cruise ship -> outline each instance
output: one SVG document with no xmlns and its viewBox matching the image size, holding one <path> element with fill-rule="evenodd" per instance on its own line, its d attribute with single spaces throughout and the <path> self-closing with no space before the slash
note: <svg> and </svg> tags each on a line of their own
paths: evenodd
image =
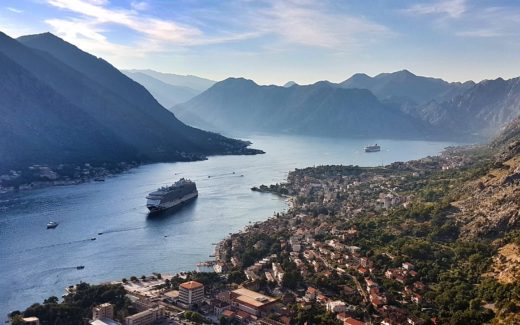
<svg viewBox="0 0 520 325">
<path fill-rule="evenodd" d="M 147 207 L 150 212 L 158 212 L 175 207 L 198 196 L 198 192 L 195 183 L 187 179 L 182 178 L 170 186 L 162 187 L 155 191 L 147 195 Z"/>
<path fill-rule="evenodd" d="M 375 144 L 374 145 L 370 145 L 365 147 L 364 150 L 364 151 L 368 153 L 371 152 L 379 152 L 381 149 L 379 145 Z"/>
</svg>

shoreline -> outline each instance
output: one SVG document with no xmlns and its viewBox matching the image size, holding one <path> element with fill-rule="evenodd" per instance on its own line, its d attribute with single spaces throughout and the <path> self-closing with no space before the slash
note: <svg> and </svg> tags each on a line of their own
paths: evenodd
<svg viewBox="0 0 520 325">
<path fill-rule="evenodd" d="M 0 174 L 0 197 L 7 196 L 16 193 L 21 193 L 33 190 L 42 189 L 60 186 L 70 186 L 83 184 L 93 182 L 104 182 L 106 178 L 116 177 L 135 168 L 151 164 L 160 163 L 169 163 L 190 162 L 205 161 L 212 157 L 235 155 L 242 156 L 265 154 L 264 150 L 245 147 L 240 152 L 234 153 L 225 153 L 212 155 L 196 156 L 186 156 L 186 160 L 167 161 L 147 162 L 127 161 L 110 163 L 92 164 L 88 163 L 76 164 L 60 164 L 56 165 L 42 164 L 36 164 L 23 168 L 12 169 L 4 172 L 6 174 Z M 66 175 L 58 174 L 62 168 L 77 170 L 77 174 L 71 177 Z M 29 176 L 30 180 L 21 184 L 17 179 L 21 177 L 28 177 L 27 173 L 40 173 Z"/>
<path fill-rule="evenodd" d="M 280 197 L 284 198 L 284 201 L 288 208 L 288 209 L 292 209 L 294 205 L 294 197 L 290 195 L 277 195 Z M 265 220 L 255 222 L 254 224 L 263 223 L 261 222 L 266 222 L 267 220 L 275 218 L 276 214 L 275 212 L 275 216 L 264 215 Z M 248 227 L 250 227 L 250 225 L 245 224 L 242 228 L 235 233 L 236 234 L 242 233 L 246 232 Z M 223 242 L 230 237 L 226 236 L 221 239 L 220 238 L 219 244 Z M 135 166 L 136 167 L 144 165 L 148 165 L 146 164 L 142 164 Z M 361 167 L 364 168 L 377 168 L 375 167 Z M 180 273 L 187 272 L 191 272 L 189 271 L 184 271 Z M 276 193 L 272 193 L 270 194 L 274 194 Z M 280 214 L 283 212 L 279 212 Z M 194 269 L 191 270 L 194 271 Z M 131 169 L 130 167 L 129 170 Z"/>
</svg>

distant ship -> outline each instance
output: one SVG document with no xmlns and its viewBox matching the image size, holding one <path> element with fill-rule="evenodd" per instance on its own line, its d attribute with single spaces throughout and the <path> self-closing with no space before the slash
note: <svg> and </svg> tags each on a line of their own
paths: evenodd
<svg viewBox="0 0 520 325">
<path fill-rule="evenodd" d="M 183 178 L 169 186 L 160 188 L 157 190 L 147 195 L 147 208 L 152 212 L 158 212 L 175 207 L 198 196 L 198 192 L 195 183 L 189 180 Z"/>
<path fill-rule="evenodd" d="M 370 145 L 365 147 L 364 150 L 364 151 L 368 153 L 373 152 L 379 152 L 381 149 L 379 145 L 375 144 L 374 145 Z"/>
<path fill-rule="evenodd" d="M 59 224 L 58 223 L 53 221 L 49 221 L 47 224 L 47 229 L 52 229 L 56 228 Z"/>
</svg>

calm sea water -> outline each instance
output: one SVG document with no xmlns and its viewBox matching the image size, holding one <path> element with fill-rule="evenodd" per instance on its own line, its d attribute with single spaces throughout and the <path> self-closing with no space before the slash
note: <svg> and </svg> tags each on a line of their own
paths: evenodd
<svg viewBox="0 0 520 325">
<path fill-rule="evenodd" d="M 95 182 L 72 186 L 49 188 L 0 197 L 0 320 L 8 311 L 24 308 L 51 295 L 61 296 L 66 286 L 82 281 L 99 282 L 155 272 L 172 273 L 195 269 L 196 262 L 208 260 L 213 251 L 212 244 L 252 222 L 263 220 L 286 208 L 285 202 L 273 195 L 249 191 L 252 186 L 283 181 L 291 169 L 323 164 L 335 164 L 372 166 L 414 159 L 437 153 L 452 143 L 439 142 L 376 140 L 371 141 L 293 136 L 276 136 L 262 135 L 249 138 L 255 147 L 266 151 L 266 155 L 248 156 L 226 156 L 212 157 L 206 161 L 183 163 L 164 163 L 143 166 L 99 183 Z M 169 184 L 184 176 L 197 182 L 199 198 L 173 215 L 159 218 L 148 218 L 145 203 L 146 194 L 162 185 Z M 367 154 L 361 148 L 375 142 L 382 145 L 382 152 Z M 55 230 L 46 230 L 46 224 L 50 219 L 60 223 Z M 85 265 L 83 270 L 76 270 L 77 265 Z"/>
</svg>

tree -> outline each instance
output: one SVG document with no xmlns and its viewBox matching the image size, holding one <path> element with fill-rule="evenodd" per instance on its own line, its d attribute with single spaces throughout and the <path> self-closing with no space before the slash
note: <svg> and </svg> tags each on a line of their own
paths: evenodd
<svg viewBox="0 0 520 325">
<path fill-rule="evenodd" d="M 14 315 L 11 319 L 11 324 L 14 325 L 21 325 L 25 324 L 25 321 L 24 321 L 22 316 L 18 314 L 19 315 Z"/>
<path fill-rule="evenodd" d="M 246 278 L 243 272 L 239 271 L 232 271 L 228 276 L 228 282 L 231 283 L 235 283 L 239 284 L 245 281 L 246 279 Z"/>
<path fill-rule="evenodd" d="M 55 296 L 52 296 L 44 300 L 44 304 L 57 304 L 59 302 L 59 298 Z"/>
</svg>

